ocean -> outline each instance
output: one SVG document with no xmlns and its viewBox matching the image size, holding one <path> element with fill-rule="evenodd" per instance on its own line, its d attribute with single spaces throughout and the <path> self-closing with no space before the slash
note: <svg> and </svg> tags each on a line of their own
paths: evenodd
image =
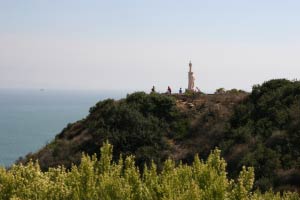
<svg viewBox="0 0 300 200">
<path fill-rule="evenodd" d="M 68 124 L 79 120 L 87 116 L 90 107 L 94 106 L 99 101 L 108 98 L 120 99 L 126 96 L 127 91 L 70 91 L 48 90 L 16 90 L 0 89 L 0 165 L 8 167 L 16 161 L 19 157 L 24 156 L 30 152 L 34 152 L 48 143 Z"/>
</svg>

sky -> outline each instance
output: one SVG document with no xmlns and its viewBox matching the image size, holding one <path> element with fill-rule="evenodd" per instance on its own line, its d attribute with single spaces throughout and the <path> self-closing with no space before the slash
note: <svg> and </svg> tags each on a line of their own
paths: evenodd
<svg viewBox="0 0 300 200">
<path fill-rule="evenodd" d="M 227 89 L 235 88 L 250 91 L 254 84 L 260 84 L 270 79 L 279 78 L 296 79 L 300 77 L 300 0 L 160 0 L 17 0 L 0 0 L 0 88 L 28 88 L 98 90 L 142 90 L 149 91 L 154 84 L 159 91 L 165 91 L 168 85 L 175 91 L 180 87 L 187 88 L 188 64 L 192 60 L 195 79 L 195 85 L 203 91 L 213 91 L 218 88 L 223 87 Z"/>
</svg>

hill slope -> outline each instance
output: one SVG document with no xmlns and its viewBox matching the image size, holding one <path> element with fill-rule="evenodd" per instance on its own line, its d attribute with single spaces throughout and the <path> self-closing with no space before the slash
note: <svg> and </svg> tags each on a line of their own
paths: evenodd
<svg viewBox="0 0 300 200">
<path fill-rule="evenodd" d="M 140 167 L 153 160 L 159 165 L 169 156 L 176 161 L 182 160 L 187 163 L 191 162 L 196 152 L 203 158 L 206 158 L 211 150 L 218 146 L 222 151 L 228 163 L 229 176 L 235 178 L 243 165 L 254 166 L 256 177 L 256 186 L 263 190 L 273 187 L 277 190 L 290 189 L 297 189 L 300 185 L 299 161 L 300 111 L 300 83 L 283 80 L 272 80 L 261 85 L 254 86 L 252 93 L 248 94 L 234 90 L 212 95 L 195 94 L 191 95 L 175 95 L 171 96 L 155 94 L 148 95 L 142 92 L 132 94 L 119 101 L 109 100 L 101 101 L 91 108 L 88 117 L 73 124 L 68 125 L 52 142 L 36 153 L 29 155 L 19 162 L 26 162 L 30 159 L 38 159 L 42 169 L 63 164 L 67 167 L 71 167 L 71 163 L 79 164 L 82 151 L 90 154 L 99 152 L 99 148 L 105 140 L 109 140 L 114 146 L 114 159 L 118 158 L 119 153 L 125 155 L 134 154 Z"/>
</svg>

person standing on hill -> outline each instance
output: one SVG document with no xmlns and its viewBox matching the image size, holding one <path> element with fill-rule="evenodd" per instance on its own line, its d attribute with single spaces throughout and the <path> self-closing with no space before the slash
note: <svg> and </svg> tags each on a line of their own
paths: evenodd
<svg viewBox="0 0 300 200">
<path fill-rule="evenodd" d="M 151 90 L 151 93 L 155 93 L 155 86 L 153 86 Z"/>
<path fill-rule="evenodd" d="M 182 94 L 182 88 L 179 89 L 179 94 Z"/>
<path fill-rule="evenodd" d="M 171 90 L 171 89 L 169 85 L 167 90 L 170 95 L 172 91 Z"/>
</svg>

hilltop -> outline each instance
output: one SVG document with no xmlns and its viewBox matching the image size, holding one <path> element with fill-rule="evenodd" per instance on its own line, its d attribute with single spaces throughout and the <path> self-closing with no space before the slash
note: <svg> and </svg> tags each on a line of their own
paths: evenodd
<svg viewBox="0 0 300 200">
<path fill-rule="evenodd" d="M 280 80 L 268 81 L 261 85 L 254 86 L 251 93 L 235 90 L 227 91 L 221 90 L 211 95 L 198 93 L 181 95 L 149 94 L 142 92 L 130 94 L 125 98 L 117 101 L 110 99 L 98 102 L 95 106 L 90 109 L 90 113 L 86 118 L 69 125 L 58 134 L 53 141 L 37 152 L 29 155 L 19 161 L 24 163 L 31 159 L 38 160 L 43 170 L 60 165 L 70 168 L 73 163 L 78 165 L 83 151 L 89 154 L 98 153 L 102 144 L 108 139 L 114 146 L 114 159 L 117 160 L 121 152 L 124 156 L 131 154 L 135 155 L 137 164 L 140 168 L 154 160 L 160 169 L 162 161 L 169 157 L 178 162 L 191 163 L 197 152 L 204 160 L 215 147 L 220 148 L 228 164 L 229 177 L 236 178 L 243 165 L 254 166 L 256 178 L 255 186 L 263 191 L 272 188 L 276 190 L 296 190 L 300 185 L 299 157 L 300 115 L 300 83 L 296 81 Z"/>
</svg>

